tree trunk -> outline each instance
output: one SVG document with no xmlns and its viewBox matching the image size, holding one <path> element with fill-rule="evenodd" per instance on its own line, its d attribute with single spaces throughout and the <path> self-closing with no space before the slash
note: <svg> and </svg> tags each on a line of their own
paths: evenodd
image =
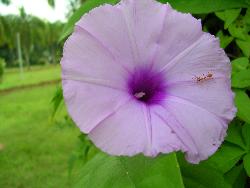
<svg viewBox="0 0 250 188">
<path fill-rule="evenodd" d="M 16 36 L 17 43 L 16 41 L 17 47 L 17 53 L 19 65 L 20 73 L 20 77 L 23 78 L 23 66 L 22 53 L 21 46 L 20 33 L 17 33 Z"/>
<path fill-rule="evenodd" d="M 30 70 L 30 62 L 29 51 L 26 49 L 24 50 L 25 54 L 24 52 L 25 56 L 25 60 L 27 67 L 28 70 Z"/>
<path fill-rule="evenodd" d="M 55 49 L 53 47 L 51 50 L 51 56 L 52 64 L 56 64 L 56 56 Z"/>
</svg>

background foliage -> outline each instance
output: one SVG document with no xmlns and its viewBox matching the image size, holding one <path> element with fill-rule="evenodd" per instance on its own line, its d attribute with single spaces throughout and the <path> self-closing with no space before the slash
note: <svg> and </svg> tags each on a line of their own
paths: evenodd
<svg viewBox="0 0 250 188">
<path fill-rule="evenodd" d="M 5 66 L 5 60 L 2 58 L 0 58 L 0 82 L 1 82 L 3 77 Z"/>
<path fill-rule="evenodd" d="M 58 40 L 60 33 L 59 31 L 63 28 L 63 24 L 59 22 L 54 23 L 50 23 L 42 20 L 34 16 L 28 15 L 24 12 L 24 9 L 20 9 L 20 16 L 12 15 L 0 16 L 0 57 L 3 57 L 6 61 L 8 67 L 18 66 L 17 47 L 17 34 L 21 35 L 20 36 L 20 41 L 21 45 L 22 57 L 24 61 L 25 66 L 30 66 L 30 65 L 55 63 L 59 61 L 61 48 L 63 43 L 59 43 Z"/>
</svg>

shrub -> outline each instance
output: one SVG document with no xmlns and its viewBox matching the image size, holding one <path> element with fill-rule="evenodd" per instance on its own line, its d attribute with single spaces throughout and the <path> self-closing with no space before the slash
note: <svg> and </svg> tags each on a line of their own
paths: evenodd
<svg viewBox="0 0 250 188">
<path fill-rule="evenodd" d="M 5 67 L 5 60 L 2 58 L 0 58 L 0 83 L 2 81 Z"/>
</svg>

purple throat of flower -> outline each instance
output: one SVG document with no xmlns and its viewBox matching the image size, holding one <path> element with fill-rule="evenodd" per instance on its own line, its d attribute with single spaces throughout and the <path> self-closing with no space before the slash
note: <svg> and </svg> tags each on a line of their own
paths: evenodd
<svg viewBox="0 0 250 188">
<path fill-rule="evenodd" d="M 136 100 L 144 103 L 147 105 L 152 105 L 159 104 L 165 99 L 167 86 L 163 74 L 156 72 L 149 68 L 137 68 L 131 75 L 130 73 L 127 84 L 129 94 Z"/>
</svg>

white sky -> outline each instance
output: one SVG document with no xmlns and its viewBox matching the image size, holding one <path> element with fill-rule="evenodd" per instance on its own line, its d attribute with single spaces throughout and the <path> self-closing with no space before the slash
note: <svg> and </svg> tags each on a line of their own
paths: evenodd
<svg viewBox="0 0 250 188">
<path fill-rule="evenodd" d="M 7 6 L 0 3 L 0 13 L 1 15 L 12 14 L 19 14 L 19 8 L 23 6 L 27 14 L 31 14 L 47 20 L 53 22 L 59 20 L 64 21 L 66 20 L 65 16 L 67 12 L 67 9 L 69 2 L 68 0 L 55 0 L 55 7 L 54 9 L 49 6 L 47 2 L 47 0 L 11 0 L 11 4 Z"/>
</svg>

